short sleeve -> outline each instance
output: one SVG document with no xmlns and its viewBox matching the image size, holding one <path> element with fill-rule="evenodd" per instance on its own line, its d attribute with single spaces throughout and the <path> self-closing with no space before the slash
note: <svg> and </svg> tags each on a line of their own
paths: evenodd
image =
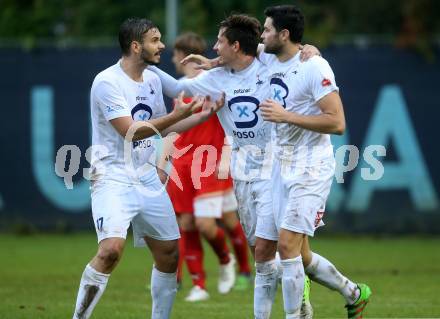
<svg viewBox="0 0 440 319">
<path fill-rule="evenodd" d="M 308 86 L 315 102 L 318 101 L 326 95 L 334 91 L 340 91 L 336 84 L 334 74 L 330 66 L 326 60 L 320 57 L 313 57 L 310 61 L 310 67 L 307 72 Z"/>
<path fill-rule="evenodd" d="M 99 107 L 104 115 L 105 119 L 109 121 L 117 118 L 122 117 L 131 116 L 130 110 L 128 107 L 126 99 L 123 96 L 121 91 L 113 84 L 107 81 L 101 81 L 93 88 L 92 93 L 92 99 L 97 107 Z"/>
</svg>

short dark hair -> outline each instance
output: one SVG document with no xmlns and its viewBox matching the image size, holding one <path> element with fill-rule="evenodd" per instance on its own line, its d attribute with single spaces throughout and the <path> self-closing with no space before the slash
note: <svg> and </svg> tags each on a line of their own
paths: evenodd
<svg viewBox="0 0 440 319">
<path fill-rule="evenodd" d="M 157 26 L 151 21 L 147 19 L 134 17 L 135 18 L 129 18 L 124 21 L 121 25 L 119 31 L 119 42 L 121 50 L 123 55 L 129 55 L 130 51 L 131 42 L 136 41 L 142 43 L 144 34 L 148 32 L 151 29 L 157 28 Z"/>
<path fill-rule="evenodd" d="M 177 37 L 174 45 L 174 49 L 181 51 L 186 55 L 193 54 L 204 54 L 206 50 L 207 46 L 205 40 L 199 35 L 193 32 L 185 32 Z"/>
<path fill-rule="evenodd" d="M 261 24 L 256 18 L 243 14 L 232 14 L 220 23 L 220 28 L 226 28 L 223 34 L 231 45 L 233 42 L 238 41 L 241 49 L 244 54 L 253 56 L 257 56 L 257 48 L 260 41 L 261 28 Z"/>
<path fill-rule="evenodd" d="M 280 5 L 276 6 L 272 6 L 265 9 L 264 13 L 266 17 L 272 18 L 274 26 L 277 32 L 287 29 L 290 35 L 290 40 L 295 43 L 299 43 L 302 41 L 304 30 L 304 16 L 298 8 L 293 5 Z"/>
</svg>

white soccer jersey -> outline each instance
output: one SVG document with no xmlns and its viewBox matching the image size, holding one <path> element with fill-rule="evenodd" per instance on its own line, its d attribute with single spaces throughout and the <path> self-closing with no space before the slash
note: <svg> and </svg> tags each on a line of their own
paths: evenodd
<svg viewBox="0 0 440 319">
<path fill-rule="evenodd" d="M 262 173 L 262 167 L 268 164 L 271 153 L 267 147 L 271 139 L 271 123 L 263 120 L 259 108 L 259 104 L 269 97 L 269 84 L 268 80 L 269 72 L 266 66 L 255 58 L 251 65 L 237 73 L 226 67 L 220 67 L 202 73 L 194 78 L 174 81 L 162 71 L 156 69 L 163 83 L 165 93 L 175 96 L 176 90 L 183 90 L 191 95 L 210 95 L 214 100 L 219 98 L 222 91 L 226 94 L 224 107 L 218 111 L 217 115 L 226 135 L 233 138 L 233 149 L 231 163 L 231 174 L 234 179 L 249 181 L 270 178 L 270 171 L 265 170 L 266 176 Z"/>
<path fill-rule="evenodd" d="M 259 59 L 268 66 L 270 73 L 270 82 L 271 98 L 282 105 L 289 111 L 304 115 L 317 115 L 322 113 L 317 103 L 321 98 L 330 93 L 338 90 L 335 81 L 334 73 L 326 60 L 319 56 L 315 56 L 304 62 L 300 62 L 300 53 L 298 53 L 288 61 L 280 62 L 274 54 L 261 53 Z M 291 124 L 283 123 L 274 125 L 274 136 L 278 149 L 276 155 L 284 158 L 290 158 L 297 165 L 309 165 L 321 160 L 333 157 L 332 147 L 329 135 L 316 132 L 304 129 Z"/>
<path fill-rule="evenodd" d="M 142 180 L 142 174 L 157 172 L 151 168 L 140 171 L 140 167 L 148 163 L 154 163 L 155 155 L 154 137 L 138 141 L 132 142 L 128 149 L 131 155 L 131 161 L 127 161 L 127 166 L 124 159 L 124 138 L 117 132 L 109 121 L 119 117 L 131 116 L 135 121 L 145 121 L 163 116 L 167 113 L 163 99 L 161 82 L 156 74 L 146 69 L 143 73 L 143 82 L 137 82 L 130 78 L 122 69 L 119 62 L 99 73 L 95 78 L 91 90 L 92 143 L 94 147 L 92 152 L 91 165 L 92 179 L 106 179 L 129 183 L 136 183 Z"/>
</svg>

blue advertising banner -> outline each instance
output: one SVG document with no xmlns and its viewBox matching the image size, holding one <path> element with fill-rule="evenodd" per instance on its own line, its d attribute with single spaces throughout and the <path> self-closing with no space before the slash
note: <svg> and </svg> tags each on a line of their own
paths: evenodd
<svg viewBox="0 0 440 319">
<path fill-rule="evenodd" d="M 439 51 L 433 64 L 416 54 L 387 47 L 360 49 L 352 47 L 334 47 L 322 52 L 334 70 L 346 112 L 347 130 L 343 136 L 332 138 L 338 165 L 325 217 L 327 231 L 438 233 L 440 229 L 440 205 L 438 196 L 440 187 L 440 153 L 437 149 L 436 130 L 440 113 L 438 81 L 440 74 Z M 0 229 L 7 229 L 16 223 L 28 222 L 42 229 L 52 229 L 60 222 L 78 229 L 91 228 L 89 183 L 83 176 L 89 166 L 86 152 L 90 145 L 89 90 L 95 74 L 118 61 L 119 51 L 113 48 L 88 48 L 62 50 L 45 48 L 28 51 L 13 49 L 0 49 L 2 113 L 0 120 L 2 155 L 0 159 Z M 56 153 L 65 145 L 75 145 L 74 151 L 68 153 L 66 169 L 72 176 L 72 189 L 66 187 L 65 181 L 55 169 Z M 162 68 L 172 73 L 171 52 L 167 50 L 162 57 Z M 74 156 L 81 163 L 75 167 L 69 166 Z"/>
</svg>

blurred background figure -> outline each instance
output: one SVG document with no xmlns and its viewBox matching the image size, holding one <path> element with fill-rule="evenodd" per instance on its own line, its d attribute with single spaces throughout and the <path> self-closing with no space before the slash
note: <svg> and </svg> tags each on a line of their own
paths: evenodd
<svg viewBox="0 0 440 319">
<path fill-rule="evenodd" d="M 250 267 L 248 259 L 248 249 L 245 237 L 236 213 L 237 204 L 232 187 L 232 180 L 230 176 L 226 179 L 218 179 L 218 170 L 225 138 L 224 132 L 215 114 L 207 121 L 181 134 L 173 144 L 178 150 L 189 149 L 186 153 L 177 159 L 173 159 L 172 163 L 183 185 L 182 190 L 171 178 L 168 183 L 167 189 L 172 201 L 178 220 L 181 232 L 180 249 L 180 260 L 185 259 L 194 286 L 185 300 L 190 301 L 200 301 L 209 298 L 205 282 L 205 272 L 203 264 L 203 249 L 200 238 L 200 234 L 205 238 L 217 256 L 220 264 L 220 269 L 218 281 L 218 291 L 223 294 L 228 293 L 234 284 L 236 289 L 245 290 L 250 284 Z M 190 78 L 197 76 L 201 71 L 196 69 L 194 63 L 183 65 L 179 62 L 189 54 L 205 54 L 206 44 L 202 37 L 192 32 L 181 34 L 177 39 L 174 45 L 172 61 L 178 73 Z M 235 284 L 235 257 L 229 253 L 224 230 L 217 226 L 216 219 L 221 219 L 227 234 L 231 241 L 239 267 L 239 274 Z M 210 160 L 206 145 L 215 148 L 214 161 Z M 206 176 L 199 173 L 207 171 L 212 172 Z M 202 163 L 199 167 L 193 163 Z M 185 99 L 188 103 L 191 98 Z"/>
</svg>

